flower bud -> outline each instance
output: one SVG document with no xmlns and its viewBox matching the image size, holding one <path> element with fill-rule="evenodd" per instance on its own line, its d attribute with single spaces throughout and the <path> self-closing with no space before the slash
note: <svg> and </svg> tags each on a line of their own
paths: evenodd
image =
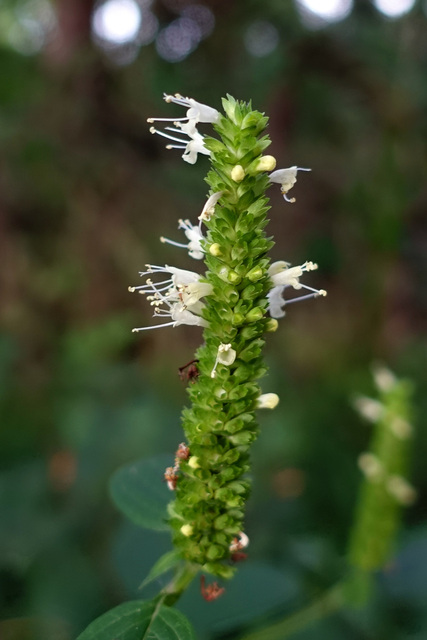
<svg viewBox="0 0 427 640">
<path fill-rule="evenodd" d="M 241 165 L 237 165 L 232 169 L 231 173 L 231 177 L 234 182 L 240 182 L 244 179 L 245 175 L 245 171 Z"/>
<path fill-rule="evenodd" d="M 265 171 L 269 172 L 274 170 L 276 166 L 276 160 L 273 156 L 269 155 L 265 155 L 267 156 L 262 156 L 259 160 L 257 165 L 256 166 L 256 171 L 261 172 Z"/>
<path fill-rule="evenodd" d="M 268 393 L 260 395 L 257 401 L 257 409 L 274 409 L 278 405 L 279 401 L 279 396 L 274 393 Z"/>
<path fill-rule="evenodd" d="M 254 322 L 258 321 L 262 319 L 264 315 L 264 311 L 259 307 L 254 307 L 254 308 L 250 310 L 246 316 L 245 320 L 248 322 Z"/>
<path fill-rule="evenodd" d="M 188 466 L 195 470 L 196 469 L 200 468 L 200 466 L 198 462 L 199 458 L 196 456 L 191 456 L 188 461 Z"/>
<path fill-rule="evenodd" d="M 253 282 L 255 282 L 260 279 L 264 275 L 264 271 L 261 267 L 257 266 L 252 269 L 247 273 L 246 277 Z"/>
<path fill-rule="evenodd" d="M 209 248 L 209 252 L 212 256 L 217 257 L 218 257 L 223 254 L 222 253 L 220 245 L 217 243 L 213 243 Z"/>
<path fill-rule="evenodd" d="M 193 534 L 194 530 L 191 524 L 186 524 L 182 526 L 180 530 L 183 535 L 187 537 L 189 537 Z"/>
<path fill-rule="evenodd" d="M 266 332 L 275 332 L 278 328 L 279 324 L 277 320 L 274 318 L 270 318 L 266 323 L 265 328 Z"/>
</svg>

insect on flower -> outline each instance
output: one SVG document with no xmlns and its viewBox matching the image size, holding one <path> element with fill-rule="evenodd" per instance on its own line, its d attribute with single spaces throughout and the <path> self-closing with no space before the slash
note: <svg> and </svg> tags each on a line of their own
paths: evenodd
<svg viewBox="0 0 427 640">
<path fill-rule="evenodd" d="M 200 580 L 201 594 L 204 599 L 208 602 L 215 600 L 221 596 L 225 591 L 225 587 L 220 587 L 216 581 L 210 584 L 211 585 L 206 585 L 205 581 L 205 577 L 206 576 L 202 575 Z"/>
</svg>

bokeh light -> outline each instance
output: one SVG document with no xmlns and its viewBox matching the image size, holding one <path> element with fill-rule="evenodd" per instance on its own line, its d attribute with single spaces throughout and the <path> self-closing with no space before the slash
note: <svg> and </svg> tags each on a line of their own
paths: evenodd
<svg viewBox="0 0 427 640">
<path fill-rule="evenodd" d="M 201 37 L 204 38 L 208 37 L 213 31 L 215 26 L 215 16 L 209 7 L 198 4 L 192 4 L 184 8 L 181 13 L 182 17 L 188 18 L 196 22 L 200 29 Z"/>
<path fill-rule="evenodd" d="M 53 30 L 56 23 L 54 14 L 50 3 L 45 0 L 30 0 L 22 3 L 16 7 L 14 12 L 3 15 L 0 6 L 0 24 L 2 23 L 8 27 L 4 32 L 8 43 L 16 50 L 25 55 L 32 55 L 41 50 L 50 34 Z"/>
<path fill-rule="evenodd" d="M 202 38 L 202 32 L 197 22 L 189 18 L 184 17 L 175 20 L 165 28 L 161 30 L 156 40 L 156 48 L 159 55 L 165 60 L 169 62 L 179 62 L 183 60 L 193 51 L 194 51 Z"/>
<path fill-rule="evenodd" d="M 373 0 L 374 5 L 378 11 L 382 13 L 386 16 L 392 18 L 397 18 L 409 12 L 413 8 L 415 4 L 415 0 Z"/>
<path fill-rule="evenodd" d="M 96 8 L 93 14 L 92 22 L 92 26 L 94 33 L 97 37 L 114 44 L 120 44 L 133 41 L 136 37 L 140 28 L 142 19 L 141 9 L 135 0 L 106 0 Z"/>
<path fill-rule="evenodd" d="M 155 38 L 158 31 L 159 25 L 157 17 L 149 10 L 144 10 L 142 16 L 142 22 L 138 33 L 136 37 L 136 40 L 139 45 L 147 45 L 154 41 Z"/>
<path fill-rule="evenodd" d="M 245 45 L 248 52 L 255 57 L 263 57 L 269 54 L 277 48 L 279 41 L 279 34 L 277 29 L 271 22 L 265 21 L 254 21 L 247 29 L 244 38 Z"/>
<path fill-rule="evenodd" d="M 339 22 L 349 16 L 353 7 L 353 0 L 296 0 L 297 6 L 300 10 L 302 18 L 306 26 L 316 28 L 331 23 Z"/>
</svg>

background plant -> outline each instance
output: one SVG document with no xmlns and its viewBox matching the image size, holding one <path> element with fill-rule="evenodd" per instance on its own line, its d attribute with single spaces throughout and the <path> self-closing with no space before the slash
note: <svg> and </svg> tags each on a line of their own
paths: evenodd
<svg viewBox="0 0 427 640">
<path fill-rule="evenodd" d="M 191 328 L 180 328 L 182 339 L 164 332 L 136 342 L 129 329 L 141 325 L 141 308 L 125 290 L 143 264 L 151 260 L 160 235 L 204 201 L 206 163 L 200 162 L 191 172 L 160 148 L 146 129 L 145 118 L 158 112 L 160 92 L 181 90 L 211 105 L 228 90 L 270 114 L 271 152 L 285 163 L 307 163 L 313 170 L 308 186 L 298 183 L 296 204 L 282 216 L 276 215 L 269 228 L 276 239 L 273 260 L 285 256 L 296 265 L 305 255 L 322 265 L 322 286 L 329 290 L 327 305 L 317 305 L 315 324 L 311 306 L 300 306 L 287 316 L 285 330 L 270 336 L 267 354 L 271 387 L 282 399 L 276 412 L 262 417 L 263 434 L 255 446 L 257 484 L 247 512 L 254 572 L 230 583 L 227 600 L 201 604 L 199 594 L 182 601 L 202 637 L 210 637 L 219 616 L 232 628 L 251 625 L 246 612 L 262 617 L 270 605 L 281 616 L 334 582 L 340 572 L 360 477 L 354 461 L 367 447 L 370 432 L 357 418 L 348 401 L 356 391 L 370 394 L 370 363 L 380 358 L 401 376 L 414 379 L 417 441 L 412 479 L 420 498 L 407 515 L 394 568 L 379 576 L 379 593 L 369 604 L 376 617 L 340 615 L 318 624 L 304 637 L 365 637 L 365 623 L 375 637 L 423 637 L 425 626 L 424 525 L 426 372 L 425 367 L 425 152 L 425 17 L 421 1 L 407 16 L 388 21 L 368 2 L 358 2 L 346 20 L 313 31 L 303 24 L 293 3 L 205 3 L 216 17 L 215 29 L 187 58 L 173 64 L 162 60 L 154 44 L 143 46 L 134 60 L 116 67 L 91 37 L 90 2 L 55 2 L 60 28 L 44 48 L 23 53 L 16 49 L 17 7 L 28 16 L 29 4 L 10 0 L 2 4 L 0 66 L 1 248 L 5 267 L 1 274 L 2 534 L 1 538 L 2 632 L 36 634 L 36 625 L 44 623 L 42 636 L 73 638 L 93 618 L 127 598 L 140 598 L 139 579 L 148 572 L 151 559 L 167 551 L 167 536 L 145 534 L 120 520 L 105 490 L 111 472 L 137 455 L 174 450 L 182 432 L 175 418 L 185 400 L 185 389 L 177 384 L 176 368 L 189 361 L 199 341 Z M 262 21 L 277 28 L 278 45 L 262 58 L 252 55 L 246 43 Z M 159 2 L 151 7 L 164 28 L 178 19 L 181 6 Z M 174 264 L 175 250 L 159 243 L 155 259 Z M 273 206 L 283 208 L 280 193 L 271 192 Z M 253 608 L 268 594 L 272 598 L 263 610 Z"/>
</svg>

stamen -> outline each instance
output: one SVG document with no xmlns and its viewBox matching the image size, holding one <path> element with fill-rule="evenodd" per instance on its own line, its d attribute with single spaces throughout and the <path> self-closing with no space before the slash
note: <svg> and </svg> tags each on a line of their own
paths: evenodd
<svg viewBox="0 0 427 640">
<path fill-rule="evenodd" d="M 132 332 L 138 332 L 147 330 L 154 329 L 171 326 L 175 326 L 175 321 L 167 323 L 165 323 L 160 325 L 156 325 L 147 327 L 137 328 L 132 329 Z"/>
<path fill-rule="evenodd" d="M 160 236 L 160 240 L 162 243 L 166 243 L 171 245 L 176 246 L 180 248 L 187 248 L 187 245 L 182 243 L 179 243 L 175 241 L 169 239 L 162 236 L 161 238 Z"/>
<path fill-rule="evenodd" d="M 187 141 L 174 137 L 176 136 L 172 136 L 154 128 L 155 127 L 151 127 L 150 129 L 150 133 L 155 134 L 157 134 L 170 140 L 172 140 L 182 144 L 187 145 Z"/>
</svg>

